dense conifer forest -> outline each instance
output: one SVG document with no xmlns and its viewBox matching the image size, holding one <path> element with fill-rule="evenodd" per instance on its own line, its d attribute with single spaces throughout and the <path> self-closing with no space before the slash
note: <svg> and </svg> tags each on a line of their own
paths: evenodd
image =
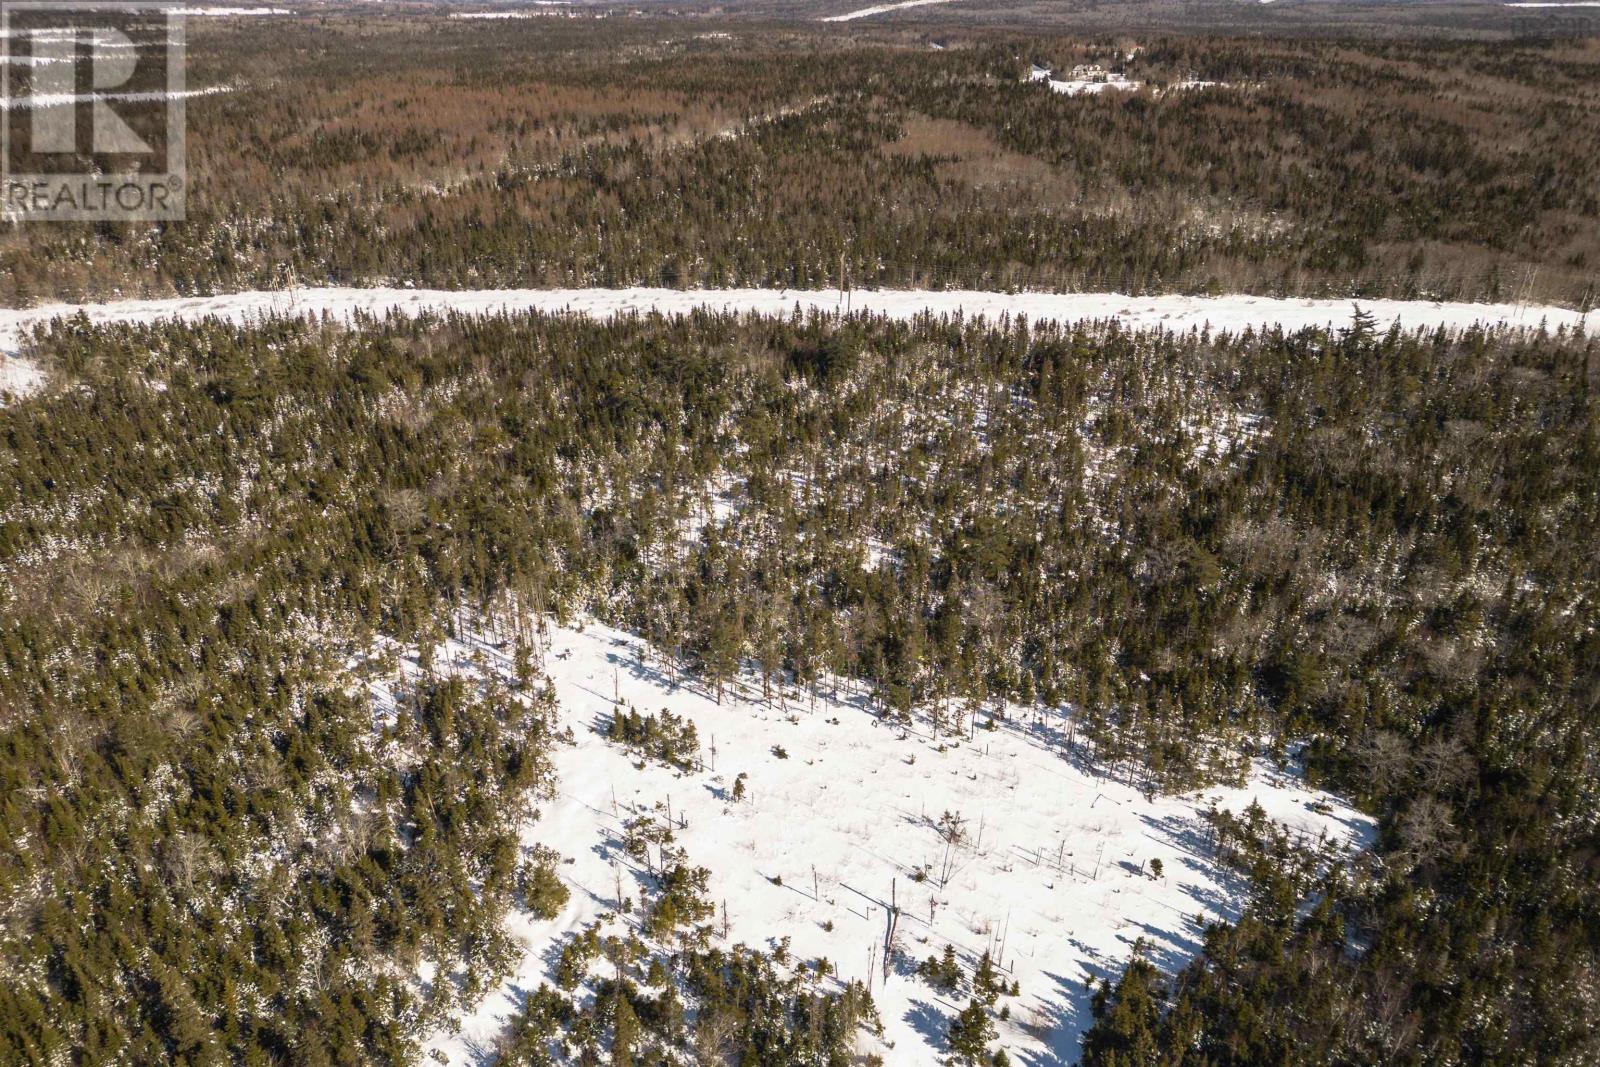
<svg viewBox="0 0 1600 1067">
<path fill-rule="evenodd" d="M 1018 287 L 1499 300 L 1593 306 L 1600 259 L 1600 201 L 1593 178 L 1600 140 L 1595 94 L 1600 58 L 1584 38 L 1471 41 L 1116 35 L 1083 39 L 988 31 L 826 33 L 805 27 L 677 20 L 510 20 L 486 24 L 436 19 L 192 20 L 189 83 L 228 90 L 188 101 L 192 209 L 186 224 L 151 228 L 90 224 L 0 232 L 0 300 L 12 303 L 390 280 L 437 287 L 670 285 Z M 1035 64 L 1062 73 L 1093 65 L 1140 84 L 1137 91 L 1066 97 L 1027 79 Z"/>
<path fill-rule="evenodd" d="M 1373 862 L 1321 875 L 1314 909 L 1301 913 L 1304 885 L 1255 832 L 1239 837 L 1237 861 L 1258 886 L 1246 921 L 1213 931 L 1199 960 L 1170 983 L 1139 961 L 1103 996 L 1085 1062 L 1494 1062 L 1575 1062 L 1594 1049 L 1596 572 L 1599 351 L 1583 336 L 1379 332 L 1358 317 L 1346 330 L 1213 337 L 1008 323 L 699 317 L 595 322 L 550 317 L 92 328 L 67 321 L 35 343 L 62 386 L 0 411 L 5 449 L 3 663 L 6 894 L 0 1022 L 8 1061 L 335 1062 L 403 1059 L 427 1021 L 505 965 L 494 919 L 515 895 L 550 892 L 549 857 L 519 857 L 511 825 L 548 791 L 549 704 L 533 664 L 512 692 L 424 674 L 396 693 L 393 721 L 374 723 L 363 680 L 382 675 L 376 635 L 419 647 L 510 604 L 561 614 L 590 612 L 648 636 L 672 666 L 717 685 L 747 660 L 764 676 L 813 686 L 824 671 L 864 680 L 882 717 L 932 704 L 956 735 L 1014 702 L 1076 708 L 1079 756 L 1153 791 L 1236 775 L 1238 754 L 1305 744 L 1308 770 L 1383 816 Z M 672 951 L 598 943 L 577 953 L 635 953 L 642 978 L 578 1007 L 553 990 L 532 1001 L 521 1041 L 535 1063 L 551 1034 L 579 1049 L 637 1027 L 643 1047 L 687 1049 L 695 1039 L 663 990 L 764 1028 L 751 1047 L 825 1032 L 824 1057 L 871 1015 L 857 992 L 817 999 L 762 956 L 737 956 L 672 931 L 711 921 L 687 857 L 664 869 L 647 936 Z M 691 760 L 698 744 L 679 722 L 633 713 L 609 727 L 646 759 Z M 403 976 L 423 963 L 467 965 L 465 988 L 424 994 Z M 803 1026 L 794 1012 L 839 1016 Z"/>
</svg>

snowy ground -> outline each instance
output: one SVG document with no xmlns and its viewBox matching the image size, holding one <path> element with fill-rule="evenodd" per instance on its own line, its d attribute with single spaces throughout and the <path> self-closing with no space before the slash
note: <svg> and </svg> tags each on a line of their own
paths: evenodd
<svg viewBox="0 0 1600 1067">
<path fill-rule="evenodd" d="M 670 813 L 690 863 L 710 868 L 713 900 L 727 911 L 730 941 L 768 947 L 770 937 L 789 936 L 797 960 L 827 956 L 843 978 L 868 980 L 887 1030 L 882 1045 L 864 1037 L 891 1064 L 935 1063 L 955 1004 L 910 972 L 909 964 L 954 945 L 967 971 L 986 948 L 1022 986 L 998 1039 L 1017 1063 L 1036 1067 L 1072 1063 L 1090 1016 L 1084 978 L 1115 975 L 1138 937 L 1148 941 L 1154 962 L 1173 969 L 1197 952 L 1201 928 L 1195 918 L 1236 916 L 1244 886 L 1207 856 L 1201 811 L 1212 802 L 1239 811 L 1255 798 L 1274 819 L 1353 848 L 1369 844 L 1372 825 L 1335 799 L 1309 792 L 1284 775 L 1260 766 L 1248 786 L 1152 800 L 1126 785 L 1094 777 L 1059 754 L 1059 732 L 1022 723 L 940 744 L 920 725 L 907 731 L 881 724 L 855 701 L 762 700 L 754 688 L 726 694 L 720 706 L 697 687 L 673 685 L 631 636 L 594 623 L 555 630 L 544 667 L 557 689 L 562 721 L 577 739 L 558 753 L 559 795 L 527 830 L 524 843 L 552 846 L 571 861 L 560 868 L 572 898 L 555 922 L 513 914 L 508 926 L 527 951 L 515 972 L 462 1020 L 459 1032 L 440 1032 L 427 1045 L 458 1065 L 485 1061 L 506 1018 L 551 974 L 558 945 L 616 905 L 617 887 L 637 900 L 636 866 L 621 849 L 621 823 L 637 813 Z M 603 738 L 617 695 L 645 714 L 668 708 L 696 723 L 705 770 L 685 775 L 651 763 L 638 770 L 632 757 Z M 953 851 L 948 885 L 938 887 L 946 846 L 932 825 L 946 809 L 967 819 L 968 844 Z M 889 900 L 901 905 L 899 948 L 906 960 L 885 979 L 880 966 Z M 486 655 L 488 670 L 510 673 L 511 664 L 492 648 L 452 644 L 446 655 L 459 664 Z M 748 774 L 748 800 L 734 805 L 728 795 L 737 774 Z M 1161 880 L 1147 875 L 1153 858 L 1164 864 Z M 918 883 L 912 873 L 927 864 L 934 876 Z"/>
<path fill-rule="evenodd" d="M 900 0 L 895 2 L 858 9 L 839 15 L 820 18 L 820 22 L 847 22 L 905 9 L 953 2 L 953 0 Z"/>
<path fill-rule="evenodd" d="M 576 12 L 569 10 L 569 0 L 531 0 L 530 6 L 542 9 L 535 11 L 488 11 L 451 13 L 448 18 L 455 20 L 500 21 L 576 15 Z"/>
<path fill-rule="evenodd" d="M 1131 80 L 1121 73 L 1103 70 L 1097 67 L 1076 69 L 1070 78 L 1057 79 L 1051 70 L 1036 65 L 1029 71 L 1028 82 L 1044 83 L 1054 92 L 1069 96 L 1095 95 L 1108 91 L 1136 91 L 1143 87 L 1143 82 Z M 1187 76 L 1169 85 L 1169 91 L 1199 90 L 1232 87 L 1228 82 L 1202 79 L 1194 76 Z M 1163 90 L 1155 89 L 1155 95 L 1161 95 Z"/>
<path fill-rule="evenodd" d="M 43 375 L 39 368 L 30 362 L 0 353 L 0 403 L 8 396 L 15 397 L 23 397 L 33 392 L 43 384 Z"/>
<path fill-rule="evenodd" d="M 296 12 L 289 9 L 269 7 L 192 6 L 167 9 L 170 14 L 192 17 L 253 17 L 279 15 L 292 15 Z"/>
<path fill-rule="evenodd" d="M 1278 327 L 1289 330 L 1349 323 L 1357 307 L 1373 315 L 1379 327 L 1464 329 L 1473 325 L 1560 329 L 1587 328 L 1587 315 L 1571 309 L 1540 305 L 1384 300 L 1363 301 L 1263 297 L 1238 294 L 1215 296 L 1132 296 L 1115 293 L 1009 293 L 963 290 L 791 290 L 769 289 L 680 290 L 659 288 L 434 290 L 386 287 L 327 287 L 72 305 L 57 303 L 22 309 L 0 307 L 0 369 L 12 397 L 25 396 L 43 380 L 33 365 L 16 358 L 26 329 L 80 313 L 96 324 L 216 318 L 242 323 L 273 315 L 327 316 L 348 321 L 357 316 L 416 315 L 450 310 L 470 314 L 534 311 L 602 317 L 647 313 L 684 314 L 698 309 L 771 315 L 848 311 L 908 319 L 922 314 L 998 318 L 1005 316 L 1068 322 L 1117 319 L 1129 329 L 1238 331 Z"/>
<path fill-rule="evenodd" d="M 1128 80 L 1122 73 L 1098 70 L 1091 74 L 1074 73 L 1073 77 L 1062 79 L 1055 78 L 1050 70 L 1035 66 L 1029 73 L 1029 82 L 1044 82 L 1054 92 L 1069 96 L 1092 95 L 1108 91 L 1135 91 L 1142 87 L 1142 82 Z"/>
<path fill-rule="evenodd" d="M 172 92 L 157 91 L 80 93 L 51 93 L 8 97 L 0 101 L 0 110 L 25 110 L 55 107 L 94 100 L 113 102 L 153 102 L 201 97 L 233 91 L 234 86 L 220 85 L 205 88 Z"/>
<path fill-rule="evenodd" d="M 537 311 L 604 317 L 636 313 L 686 313 L 697 309 L 766 314 L 854 311 L 905 319 L 922 314 L 1028 318 L 1067 321 L 1119 319 L 1128 328 L 1229 331 L 1278 326 L 1288 330 L 1349 323 L 1357 306 L 1374 316 L 1381 328 L 1397 321 L 1405 328 L 1464 328 L 1475 325 L 1576 329 L 1587 317 L 1576 310 L 1551 306 L 1418 301 L 1275 298 L 1237 294 L 1217 296 L 1132 296 L 1115 293 L 986 292 L 963 290 L 792 290 L 770 289 L 679 290 L 658 288 L 433 290 L 385 287 L 355 288 L 328 287 L 74 305 L 51 304 L 25 309 L 0 308 L 0 353 L 15 353 L 25 328 L 82 312 L 93 323 L 146 322 L 167 319 L 194 321 L 214 317 L 240 322 L 272 315 L 314 315 L 348 319 L 356 315 L 417 314 L 450 310 L 474 314 Z"/>
</svg>

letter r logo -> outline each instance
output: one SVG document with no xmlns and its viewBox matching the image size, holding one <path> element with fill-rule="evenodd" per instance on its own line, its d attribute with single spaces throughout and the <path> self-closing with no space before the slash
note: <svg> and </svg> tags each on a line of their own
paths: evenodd
<svg viewBox="0 0 1600 1067">
<path fill-rule="evenodd" d="M 184 0 L 0 0 L 0 221 L 176 221 L 185 218 L 187 186 L 185 35 Z"/>
<path fill-rule="evenodd" d="M 72 31 L 41 37 L 34 42 L 36 92 L 43 98 L 33 110 L 32 141 L 34 151 L 46 153 L 74 153 L 78 150 L 77 137 L 77 51 L 80 43 L 89 48 L 91 128 L 91 151 L 99 153 L 148 153 L 152 149 L 99 94 L 120 88 L 131 80 L 138 65 L 138 53 L 132 38 L 116 28 L 99 28 L 86 35 Z"/>
</svg>

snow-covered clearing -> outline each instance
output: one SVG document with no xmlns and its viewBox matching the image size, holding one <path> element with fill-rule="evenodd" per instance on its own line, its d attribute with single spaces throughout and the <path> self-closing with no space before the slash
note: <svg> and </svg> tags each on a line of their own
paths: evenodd
<svg viewBox="0 0 1600 1067">
<path fill-rule="evenodd" d="M 1069 96 L 1092 95 L 1110 90 L 1119 91 L 1137 91 L 1144 83 L 1127 79 L 1125 75 L 1096 68 L 1076 68 L 1071 78 L 1058 80 L 1049 69 L 1034 66 L 1029 73 L 1029 82 L 1045 82 L 1052 91 Z"/>
<path fill-rule="evenodd" d="M 490 21 L 523 20 L 544 17 L 552 17 L 562 12 L 543 10 L 541 11 L 499 11 L 450 13 L 449 18 L 453 20 L 470 21 Z M 547 8 L 567 6 L 563 4 L 537 4 L 533 5 Z"/>
<path fill-rule="evenodd" d="M 35 391 L 42 385 L 44 376 L 38 367 L 31 362 L 0 353 L 0 403 L 8 397 L 21 398 Z"/>
<path fill-rule="evenodd" d="M 898 2 L 868 7 L 838 15 L 819 18 L 820 22 L 847 22 L 905 9 L 954 2 L 954 0 L 901 0 Z"/>
<path fill-rule="evenodd" d="M 836 290 L 743 289 L 683 290 L 658 288 L 433 290 L 383 287 L 329 287 L 83 304 L 50 304 L 24 309 L 0 308 L 0 352 L 16 352 L 25 329 L 80 314 L 95 324 L 168 320 L 193 322 L 213 317 L 240 323 L 276 315 L 314 316 L 350 320 L 357 316 L 414 315 L 451 311 L 477 315 L 534 311 L 604 318 L 632 314 L 685 314 L 698 310 L 769 315 L 843 312 L 847 296 Z M 1555 306 L 1416 301 L 1279 298 L 1245 295 L 1204 296 L 884 289 L 849 292 L 849 310 L 903 320 L 924 314 L 1069 322 L 1118 319 L 1127 328 L 1228 331 L 1279 327 L 1288 330 L 1348 324 L 1357 307 L 1372 315 L 1379 327 L 1464 329 L 1475 325 L 1572 330 L 1586 325 L 1585 313 Z"/>
<path fill-rule="evenodd" d="M 763 289 L 683 290 L 657 288 L 432 290 L 384 287 L 358 288 L 329 287 L 83 304 L 48 304 L 26 309 L 0 308 L 0 355 L 17 356 L 26 331 L 54 320 L 82 315 L 93 325 L 213 319 L 244 323 L 272 316 L 329 317 L 343 321 L 397 314 L 410 316 L 449 312 L 484 315 L 533 311 L 603 318 L 634 314 L 687 314 L 698 310 L 767 315 L 854 312 L 905 320 L 925 314 L 995 320 L 1005 317 L 1066 322 L 1118 320 L 1125 328 L 1224 332 L 1280 328 L 1288 331 L 1349 323 L 1357 307 L 1373 316 L 1379 327 L 1465 329 L 1474 326 L 1573 330 L 1587 328 L 1587 314 L 1555 306 L 1386 300 L 1360 301 L 1232 295 L 1206 297 L 1177 295 L 1135 296 L 1113 293 L 1010 293 L 957 290 L 775 290 Z M 12 371 L 14 397 L 26 395 L 42 379 L 33 365 L 13 358 L 10 365 L 29 367 L 29 372 Z"/>
<path fill-rule="evenodd" d="M 709 868 L 719 930 L 726 907 L 729 941 L 770 948 L 769 939 L 788 936 L 795 960 L 832 960 L 840 978 L 869 981 L 885 1026 L 884 1042 L 863 1038 L 891 1064 L 936 1063 L 955 1004 L 912 973 L 910 964 L 953 945 L 967 970 L 986 949 L 994 952 L 1021 990 L 998 1034 L 1016 1063 L 1040 1066 L 1073 1062 L 1090 1016 L 1084 978 L 1115 975 L 1140 937 L 1159 966 L 1177 968 L 1197 951 L 1202 930 L 1195 918 L 1237 916 L 1246 886 L 1208 855 L 1203 810 L 1211 804 L 1238 812 L 1256 800 L 1272 819 L 1350 849 L 1370 844 L 1372 824 L 1335 799 L 1311 792 L 1279 772 L 1259 765 L 1247 786 L 1151 800 L 1129 785 L 1096 777 L 1060 754 L 1061 720 L 1034 725 L 1021 708 L 1006 726 L 965 739 L 934 740 L 922 720 L 908 730 L 882 723 L 852 698 L 808 700 L 796 694 L 764 700 L 752 681 L 725 694 L 720 706 L 698 686 L 674 684 L 640 640 L 606 627 L 554 628 L 544 665 L 576 743 L 557 752 L 558 796 L 525 831 L 524 844 L 552 846 L 570 861 L 559 868 L 572 897 L 554 922 L 513 913 L 507 926 L 526 951 L 514 972 L 462 1019 L 459 1032 L 437 1032 L 427 1044 L 456 1064 L 478 1062 L 527 994 L 549 978 L 558 946 L 584 926 L 615 912 L 617 892 L 637 899 L 644 874 L 622 849 L 623 821 L 646 812 L 671 825 L 691 864 Z M 638 759 L 605 739 L 616 697 L 647 715 L 666 708 L 695 722 L 705 769 L 686 774 Z M 477 643 L 451 643 L 435 660 L 446 671 L 513 673 L 508 653 Z M 890 901 L 900 905 L 899 962 L 884 981 L 883 946 Z M 965 819 L 966 841 L 948 851 L 934 824 L 946 810 Z M 748 774 L 746 800 L 731 802 L 734 779 Z"/>
<path fill-rule="evenodd" d="M 21 55 L 11 55 L 0 56 L 0 63 L 13 66 L 39 67 L 61 65 L 74 61 L 68 57 Z"/>
<path fill-rule="evenodd" d="M 230 85 L 219 85 L 194 90 L 110 92 L 81 94 L 71 93 L 51 93 L 0 98 L 0 110 L 23 110 L 59 106 L 93 100 L 128 102 L 154 102 L 201 97 L 234 91 L 234 87 Z"/>
<path fill-rule="evenodd" d="M 259 7 L 197 6 L 193 7 L 179 7 L 166 9 L 167 13 L 189 17 L 253 17 L 296 14 L 292 10 L 283 8 Z"/>
<path fill-rule="evenodd" d="M 1129 79 L 1124 73 L 1106 70 L 1096 65 L 1081 66 L 1074 69 L 1070 77 L 1065 79 L 1057 79 L 1051 70 L 1036 65 L 1031 68 L 1027 80 L 1034 83 L 1043 82 L 1054 92 L 1069 96 L 1094 95 L 1108 91 L 1133 92 L 1143 88 L 1144 82 Z M 1204 79 L 1194 75 L 1187 75 L 1169 86 L 1167 91 L 1199 90 L 1231 87 L 1231 83 Z M 1153 93 L 1159 96 L 1164 90 L 1154 88 Z M 1130 61 L 1134 54 L 1129 53 Z"/>
<path fill-rule="evenodd" d="M 91 29 L 85 29 L 76 33 L 66 33 L 57 28 L 39 28 L 35 29 L 9 30 L 0 32 L 0 39 L 11 40 L 30 40 L 37 43 L 58 43 L 68 41 L 90 45 L 98 53 L 117 51 L 130 51 L 139 47 L 136 43 Z"/>
</svg>

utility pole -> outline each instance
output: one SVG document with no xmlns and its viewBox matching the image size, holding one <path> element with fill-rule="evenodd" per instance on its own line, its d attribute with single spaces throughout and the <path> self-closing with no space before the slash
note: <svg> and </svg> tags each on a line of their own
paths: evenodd
<svg viewBox="0 0 1600 1067">
<path fill-rule="evenodd" d="M 997 966 L 1004 968 L 1004 961 L 1009 929 L 1009 923 L 1012 911 L 1008 909 L 1007 916 L 1000 935 L 998 954 L 996 961 Z"/>
<path fill-rule="evenodd" d="M 883 979 L 886 984 L 888 978 L 893 956 L 893 948 L 896 934 L 899 912 L 897 901 L 897 879 L 893 879 L 891 883 L 891 904 L 887 920 L 887 930 L 884 945 L 883 972 Z"/>
</svg>

